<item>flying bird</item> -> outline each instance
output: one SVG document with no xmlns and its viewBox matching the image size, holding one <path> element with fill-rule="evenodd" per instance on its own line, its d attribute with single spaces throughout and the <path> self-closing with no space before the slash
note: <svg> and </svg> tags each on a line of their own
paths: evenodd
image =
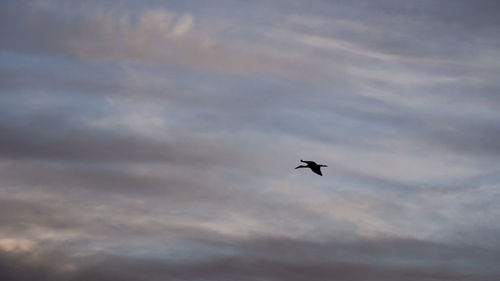
<svg viewBox="0 0 500 281">
<path fill-rule="evenodd" d="M 313 161 L 309 161 L 299 160 L 302 162 L 308 164 L 306 165 L 301 165 L 295 168 L 295 169 L 302 168 L 309 168 L 315 173 L 321 176 L 322 176 L 321 167 L 327 167 L 327 165 L 317 164 L 317 163 Z"/>
</svg>

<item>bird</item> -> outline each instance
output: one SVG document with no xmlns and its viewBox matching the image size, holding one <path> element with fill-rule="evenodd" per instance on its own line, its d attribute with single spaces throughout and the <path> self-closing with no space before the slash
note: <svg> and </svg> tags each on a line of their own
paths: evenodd
<svg viewBox="0 0 500 281">
<path fill-rule="evenodd" d="M 321 167 L 327 167 L 327 165 L 317 164 L 317 163 L 313 161 L 309 161 L 299 160 L 302 162 L 308 164 L 306 165 L 301 165 L 296 167 L 295 169 L 302 168 L 309 168 L 315 173 L 321 176 L 322 176 Z"/>
</svg>

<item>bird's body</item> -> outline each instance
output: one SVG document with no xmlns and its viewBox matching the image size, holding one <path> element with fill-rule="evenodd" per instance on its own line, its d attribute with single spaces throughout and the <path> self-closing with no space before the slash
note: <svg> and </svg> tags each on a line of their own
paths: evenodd
<svg viewBox="0 0 500 281">
<path fill-rule="evenodd" d="M 315 163 L 317 162 L 312 161 L 308 161 L 300 160 L 302 162 L 308 164 L 306 165 L 301 165 L 295 168 L 295 169 L 302 168 L 309 168 L 315 173 L 321 176 L 322 176 L 321 167 L 328 167 L 325 165 Z"/>
</svg>

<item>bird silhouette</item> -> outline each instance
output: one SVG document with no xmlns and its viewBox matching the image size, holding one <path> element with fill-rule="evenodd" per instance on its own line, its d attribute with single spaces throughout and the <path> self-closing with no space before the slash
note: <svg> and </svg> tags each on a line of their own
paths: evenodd
<svg viewBox="0 0 500 281">
<path fill-rule="evenodd" d="M 302 162 L 308 164 L 306 165 L 301 165 L 296 167 L 295 169 L 302 168 L 309 168 L 315 173 L 321 176 L 322 176 L 321 167 L 327 167 L 327 165 L 317 164 L 317 163 L 313 161 L 309 161 L 299 160 Z"/>
</svg>

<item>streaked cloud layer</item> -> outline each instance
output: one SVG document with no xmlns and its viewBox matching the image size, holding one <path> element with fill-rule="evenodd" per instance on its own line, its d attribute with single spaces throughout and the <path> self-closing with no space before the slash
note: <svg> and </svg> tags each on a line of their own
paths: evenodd
<svg viewBox="0 0 500 281">
<path fill-rule="evenodd" d="M 25 0 L 0 2 L 0 273 L 3 280 L 468 280 L 499 280 L 500 255 L 500 122 L 500 37 L 499 3 L 495 1 L 209 1 L 100 1 Z M 328 165 L 322 178 L 302 170 L 293 170 L 299 159 L 313 159 Z"/>
</svg>

